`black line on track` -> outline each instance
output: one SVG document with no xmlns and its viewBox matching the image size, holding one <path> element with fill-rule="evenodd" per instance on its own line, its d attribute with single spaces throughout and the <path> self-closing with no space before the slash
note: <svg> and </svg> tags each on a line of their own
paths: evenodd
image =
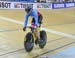
<svg viewBox="0 0 75 58">
<path fill-rule="evenodd" d="M 1 56 L 2 56 L 13 53 L 18 52 L 22 50 L 24 50 L 24 48 L 20 49 L 8 52 L 5 53 L 0 55 Z"/>
<path fill-rule="evenodd" d="M 12 53 L 18 52 L 22 50 L 24 50 L 24 48 L 20 49 L 13 51 L 8 52 L 0 55 L 1 56 L 2 56 Z M 54 40 L 49 41 L 46 43 L 50 43 L 55 41 L 60 40 L 66 37 L 60 37 L 62 38 L 58 38 Z"/>
<path fill-rule="evenodd" d="M 43 55 L 54 51 L 62 48 L 70 45 L 74 43 L 75 43 L 75 42 L 70 42 L 72 43 L 69 43 L 65 45 L 58 47 L 52 50 L 47 51 L 39 55 L 37 55 L 31 58 L 36 58 Z"/>
<path fill-rule="evenodd" d="M 72 44 L 75 43 L 75 42 L 70 42 L 72 43 L 69 43 L 65 45 L 59 47 L 52 50 L 50 50 L 39 55 L 34 56 L 33 58 L 36 58 L 43 55 L 54 51 L 67 46 Z M 62 38 L 58 38 L 54 40 L 49 41 L 46 43 L 50 43 L 55 41 L 60 40 L 64 38 L 67 38 L 65 37 L 60 37 Z M 73 33 L 72 35 L 74 35 Z"/>
<path fill-rule="evenodd" d="M 60 37 L 62 38 L 58 38 L 54 40 L 49 41 L 46 43 L 50 43 L 55 41 L 60 40 L 64 38 L 67 38 L 65 37 Z"/>
</svg>

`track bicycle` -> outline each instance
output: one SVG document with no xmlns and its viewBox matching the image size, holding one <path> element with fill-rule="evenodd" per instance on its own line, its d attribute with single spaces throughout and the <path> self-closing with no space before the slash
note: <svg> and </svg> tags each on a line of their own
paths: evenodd
<svg viewBox="0 0 75 58">
<path fill-rule="evenodd" d="M 36 41 L 37 43 L 41 49 L 43 49 L 47 42 L 47 35 L 45 30 L 40 30 L 40 26 L 38 29 L 40 32 L 40 42 L 39 44 L 36 34 L 37 36 L 36 32 L 36 28 L 33 26 L 34 27 L 30 26 L 28 26 L 26 27 L 30 29 L 30 30 L 26 35 L 24 39 L 24 47 L 27 52 L 31 52 L 33 50 L 34 44 Z"/>
</svg>

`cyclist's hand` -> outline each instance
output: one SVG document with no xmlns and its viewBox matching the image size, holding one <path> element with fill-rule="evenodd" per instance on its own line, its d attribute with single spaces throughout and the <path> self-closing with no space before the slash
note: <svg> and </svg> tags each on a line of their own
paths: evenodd
<svg viewBox="0 0 75 58">
<path fill-rule="evenodd" d="M 24 26 L 23 31 L 26 31 L 26 27 L 25 28 Z"/>
</svg>

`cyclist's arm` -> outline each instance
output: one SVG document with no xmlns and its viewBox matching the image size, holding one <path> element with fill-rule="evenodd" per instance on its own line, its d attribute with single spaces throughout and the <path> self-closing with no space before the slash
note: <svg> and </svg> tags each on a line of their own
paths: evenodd
<svg viewBox="0 0 75 58">
<path fill-rule="evenodd" d="M 26 14 L 24 22 L 24 27 L 26 27 L 27 26 L 29 14 Z"/>
</svg>

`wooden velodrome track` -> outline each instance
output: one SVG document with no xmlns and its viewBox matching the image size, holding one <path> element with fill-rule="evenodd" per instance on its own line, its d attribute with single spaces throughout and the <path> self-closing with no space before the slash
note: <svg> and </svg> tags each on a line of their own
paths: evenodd
<svg viewBox="0 0 75 58">
<path fill-rule="evenodd" d="M 43 23 L 42 27 L 46 28 L 46 30 L 50 29 L 48 30 L 53 30 L 52 32 L 50 31 L 51 32 L 48 31 L 47 34 L 47 44 L 44 49 L 40 49 L 38 46 L 38 45 L 34 47 L 33 51 L 31 53 L 27 53 L 24 49 L 23 43 L 25 35 L 28 31 L 28 28 L 26 32 L 23 32 L 22 27 L 23 29 L 23 23 L 20 23 L 24 21 L 24 17 L 25 13 L 24 10 L 0 10 L 0 58 L 41 58 L 46 57 L 42 55 L 48 55 L 49 57 L 50 58 L 61 58 L 58 56 L 54 57 L 50 56 L 52 55 L 59 52 L 64 50 L 70 47 L 75 46 L 75 8 L 66 8 L 68 9 L 63 9 L 47 10 L 39 10 L 43 15 L 44 19 L 43 17 Z M 61 32 L 65 34 L 57 34 L 57 32 Z M 62 58 L 64 58 L 66 57 L 61 55 Z M 21 22 L 15 22 L 15 20 L 19 21 Z M 55 33 L 53 33 L 53 31 L 58 31 Z M 31 20 L 28 22 L 30 23 Z M 66 35 L 67 33 L 68 35 L 68 36 Z M 28 18 L 30 19 L 32 18 Z M 11 21 L 12 20 L 14 21 Z"/>
</svg>

